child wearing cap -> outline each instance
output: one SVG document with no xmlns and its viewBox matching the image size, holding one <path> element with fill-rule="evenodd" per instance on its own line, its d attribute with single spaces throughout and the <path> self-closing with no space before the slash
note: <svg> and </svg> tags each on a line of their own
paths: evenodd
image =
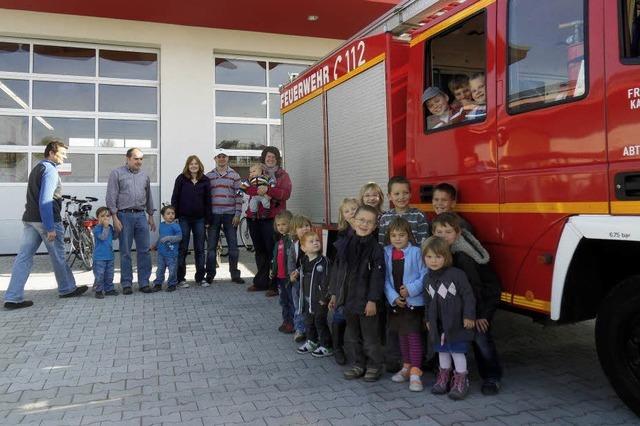
<svg viewBox="0 0 640 426">
<path fill-rule="evenodd" d="M 464 116 L 462 109 L 452 109 L 448 102 L 450 97 L 440 89 L 434 86 L 430 86 L 423 92 L 422 100 L 426 105 L 427 109 L 430 114 L 426 118 L 427 129 L 434 129 L 446 126 L 462 120 Z"/>
</svg>

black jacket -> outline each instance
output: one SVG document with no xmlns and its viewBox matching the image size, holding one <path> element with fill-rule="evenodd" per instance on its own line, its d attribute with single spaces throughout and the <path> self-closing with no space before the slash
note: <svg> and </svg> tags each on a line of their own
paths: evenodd
<svg viewBox="0 0 640 426">
<path fill-rule="evenodd" d="M 317 311 L 319 307 L 319 302 L 322 301 L 324 306 L 327 306 L 329 299 L 329 291 L 330 263 L 327 257 L 323 256 L 319 256 L 311 262 L 305 254 L 301 258 L 301 265 L 299 268 L 299 279 L 301 287 L 299 294 L 299 307 L 297 313 L 302 314 L 303 305 L 305 305 L 304 300 L 305 295 L 302 288 L 305 277 L 304 270 L 306 265 L 312 270 L 311 274 L 310 289 L 310 302 L 308 308 L 309 313 L 313 313 Z"/>
<path fill-rule="evenodd" d="M 344 306 L 345 312 L 349 314 L 364 314 L 365 306 L 369 300 L 380 304 L 384 299 L 385 264 L 383 248 L 377 242 L 377 234 L 373 233 L 366 237 L 360 237 L 354 234 L 345 237 L 336 242 L 336 260 L 330 278 L 330 294 L 336 296 L 336 306 Z"/>
<path fill-rule="evenodd" d="M 472 287 L 476 301 L 476 314 L 477 318 L 491 320 L 499 304 L 501 292 L 501 285 L 497 276 L 488 264 L 478 264 L 467 254 L 463 252 L 458 252 L 453 255 L 453 262 L 454 266 L 464 271 Z"/>
<path fill-rule="evenodd" d="M 176 208 L 176 218 L 193 219 L 205 219 L 206 223 L 210 223 L 212 213 L 210 184 L 209 179 L 205 176 L 201 177 L 195 184 L 190 179 L 183 174 L 181 174 L 176 178 L 171 199 L 171 204 Z"/>
</svg>

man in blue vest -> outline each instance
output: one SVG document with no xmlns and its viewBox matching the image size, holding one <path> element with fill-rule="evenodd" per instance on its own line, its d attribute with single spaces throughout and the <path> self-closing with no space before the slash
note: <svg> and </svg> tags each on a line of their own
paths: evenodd
<svg viewBox="0 0 640 426">
<path fill-rule="evenodd" d="M 61 181 L 56 167 L 63 163 L 67 156 L 67 148 L 59 138 L 50 138 L 42 142 L 47 142 L 44 154 L 45 158 L 36 164 L 29 175 L 26 199 L 25 211 L 22 217 L 24 228 L 19 251 L 14 262 L 9 286 L 4 296 L 4 308 L 9 309 L 17 309 L 32 306 L 33 302 L 29 300 L 24 300 L 24 288 L 31 271 L 34 255 L 43 241 L 50 257 L 58 287 L 58 293 L 61 298 L 75 297 L 83 294 L 88 289 L 85 285 L 77 287 L 71 269 L 65 262 L 64 243 L 63 237 L 64 229 L 61 218 L 62 188 Z"/>
</svg>

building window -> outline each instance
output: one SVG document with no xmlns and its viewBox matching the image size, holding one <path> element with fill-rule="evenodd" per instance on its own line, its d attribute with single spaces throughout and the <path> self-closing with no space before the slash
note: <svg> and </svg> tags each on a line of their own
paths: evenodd
<svg viewBox="0 0 640 426">
<path fill-rule="evenodd" d="M 71 172 L 65 174 L 65 181 L 77 183 L 103 183 L 107 181 L 108 171 L 123 164 L 125 151 L 132 147 L 143 148 L 145 155 L 145 168 L 149 170 L 153 182 L 157 182 L 159 153 L 159 103 L 158 52 L 150 49 L 134 49 L 74 43 L 43 41 L 26 41 L 2 38 L 0 42 L 0 183 L 26 183 L 29 170 L 43 157 L 42 138 L 49 136 L 61 137 L 70 148 L 68 160 Z"/>
<path fill-rule="evenodd" d="M 230 150 L 232 167 L 243 169 L 251 163 L 251 159 L 259 156 L 263 148 L 267 146 L 282 147 L 279 88 L 307 68 L 310 62 L 291 60 L 226 56 L 215 56 L 214 83 L 214 126 L 216 147 Z"/>
<path fill-rule="evenodd" d="M 586 95 L 587 81 L 585 50 L 585 0 L 541 0 L 534 3 L 526 0 L 511 0 L 508 5 L 508 84 L 507 99 L 509 112 L 513 114 L 580 99 Z"/>
</svg>

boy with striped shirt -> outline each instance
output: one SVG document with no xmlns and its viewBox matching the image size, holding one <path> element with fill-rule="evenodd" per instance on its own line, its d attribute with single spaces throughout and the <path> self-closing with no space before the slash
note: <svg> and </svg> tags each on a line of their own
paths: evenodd
<svg viewBox="0 0 640 426">
<path fill-rule="evenodd" d="M 401 217 L 409 222 L 415 239 L 415 244 L 419 246 L 423 240 L 430 236 L 429 227 L 429 223 L 426 216 L 421 210 L 409 206 L 411 196 L 410 189 L 410 182 L 403 176 L 395 176 L 390 178 L 388 185 L 388 199 L 392 202 L 394 207 L 382 214 L 379 221 L 378 241 L 384 246 L 385 237 L 387 229 L 392 220 L 397 217 Z"/>
</svg>

